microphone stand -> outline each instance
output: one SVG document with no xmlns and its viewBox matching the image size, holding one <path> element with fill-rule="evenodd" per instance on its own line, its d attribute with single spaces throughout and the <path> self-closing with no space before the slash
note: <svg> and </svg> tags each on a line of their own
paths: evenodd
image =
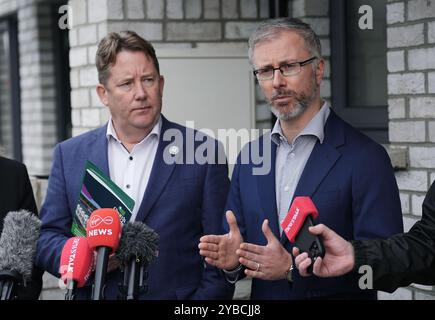
<svg viewBox="0 0 435 320">
<path fill-rule="evenodd" d="M 111 249 L 107 247 L 98 247 L 97 250 L 96 268 L 95 273 L 95 278 L 92 295 L 92 300 L 102 300 L 103 296 L 103 287 L 105 283 L 106 272 L 107 272 L 108 259 Z M 97 266 L 101 266 L 100 268 Z"/>
<path fill-rule="evenodd" d="M 139 258 L 134 259 L 134 257 L 130 263 L 128 272 L 129 274 L 127 293 L 126 300 L 138 300 L 139 294 L 139 290 L 141 286 L 142 283 L 143 269 L 142 263 Z"/>
<path fill-rule="evenodd" d="M 2 271 L 0 271 L 0 300 L 4 301 L 5 300 L 12 300 L 10 299 L 14 297 L 14 292 L 17 284 L 21 281 L 21 277 L 19 273 L 17 271 L 11 270 L 8 271 L 6 270 Z"/>
<path fill-rule="evenodd" d="M 141 293 L 147 290 L 147 287 L 143 280 L 147 277 L 146 268 L 143 261 L 139 258 L 135 258 L 133 257 L 128 265 L 124 265 L 124 269 L 123 284 L 119 287 L 120 293 L 119 299 L 124 300 L 138 300 Z"/>
<path fill-rule="evenodd" d="M 76 290 L 76 282 L 72 279 L 68 279 L 66 288 L 67 290 L 65 294 L 65 300 L 75 300 Z"/>
</svg>

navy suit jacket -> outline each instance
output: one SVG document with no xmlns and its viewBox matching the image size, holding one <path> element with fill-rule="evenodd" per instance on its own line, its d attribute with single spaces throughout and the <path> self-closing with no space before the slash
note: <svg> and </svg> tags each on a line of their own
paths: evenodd
<svg viewBox="0 0 435 320">
<path fill-rule="evenodd" d="M 346 239 L 385 238 L 403 231 L 401 207 L 398 190 L 390 160 L 384 148 L 356 130 L 342 120 L 332 110 L 325 125 L 325 135 L 323 143 L 317 142 L 308 160 L 298 183 L 294 196 L 310 196 L 319 211 L 318 223 L 324 223 Z M 245 146 L 255 151 L 259 149 L 262 156 L 269 155 L 271 170 L 267 175 L 252 175 L 252 169 L 263 166 L 251 160 L 246 164 L 242 164 L 240 154 L 233 173 L 227 205 L 227 209 L 233 210 L 245 241 L 265 246 L 266 240 L 261 229 L 262 222 L 267 218 L 274 233 L 290 253 L 292 246 L 284 234 L 281 238 L 279 232 L 275 187 L 275 170 L 276 144 L 270 141 L 270 133 Z M 361 275 L 351 273 L 345 276 L 327 279 L 322 279 L 315 277 L 302 278 L 296 269 L 293 272 L 293 284 L 285 280 L 269 281 L 252 279 L 251 299 L 303 299 L 320 297 L 359 298 L 376 298 L 376 292 L 359 289 L 358 280 Z M 272 145 L 270 149 L 263 148 L 265 139 Z"/>
<path fill-rule="evenodd" d="M 186 156 L 186 137 L 193 137 L 194 131 L 168 121 L 162 116 L 163 122 L 157 151 L 149 181 L 136 219 L 145 223 L 159 234 L 159 256 L 148 266 L 148 291 L 140 296 L 141 299 L 231 299 L 235 287 L 228 284 L 217 269 L 205 264 L 198 251 L 199 238 L 203 235 L 222 233 L 222 219 L 229 186 L 228 171 L 226 161 L 222 164 L 165 164 L 164 159 L 164 152 L 169 154 L 168 145 L 177 145 L 180 151 L 176 157 Z M 81 186 L 84 167 L 87 159 L 92 162 L 109 175 L 107 152 L 106 126 L 58 144 L 55 149 L 52 169 L 49 179 L 46 199 L 40 214 L 42 222 L 41 233 L 37 248 L 37 264 L 57 277 L 58 275 L 61 252 L 65 242 L 71 235 L 72 214 L 75 210 Z M 118 270 L 107 274 L 104 296 L 108 299 L 116 299 L 118 295 L 118 284 L 122 282 L 121 272 Z M 79 290 L 78 298 L 90 298 L 91 286 Z M 164 141 L 165 133 L 172 137 L 171 141 Z M 218 148 L 216 141 L 211 139 L 213 147 Z M 201 142 L 195 141 L 195 151 Z"/>
</svg>

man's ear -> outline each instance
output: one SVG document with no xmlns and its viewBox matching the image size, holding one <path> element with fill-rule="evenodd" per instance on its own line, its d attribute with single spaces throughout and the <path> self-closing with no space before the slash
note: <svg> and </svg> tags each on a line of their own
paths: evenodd
<svg viewBox="0 0 435 320">
<path fill-rule="evenodd" d="M 98 95 L 101 102 L 106 106 L 108 106 L 108 103 L 107 90 L 104 86 L 103 84 L 99 83 L 96 87 L 96 91 Z"/>
<path fill-rule="evenodd" d="M 320 85 L 323 79 L 324 72 L 325 66 L 325 62 L 323 58 L 319 58 L 315 72 L 316 77 L 316 81 L 317 85 Z"/>
<path fill-rule="evenodd" d="M 161 96 L 163 96 L 164 85 L 165 81 L 164 77 L 161 75 L 160 74 L 159 81 L 159 91 Z"/>
</svg>

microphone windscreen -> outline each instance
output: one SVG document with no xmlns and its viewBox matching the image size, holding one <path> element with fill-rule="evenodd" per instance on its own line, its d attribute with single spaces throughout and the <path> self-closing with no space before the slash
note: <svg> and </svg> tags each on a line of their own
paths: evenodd
<svg viewBox="0 0 435 320">
<path fill-rule="evenodd" d="M 159 236 L 155 231 L 142 222 L 136 221 L 134 222 L 129 222 L 124 225 L 122 231 L 120 243 L 119 247 L 116 253 L 116 256 L 121 263 L 121 264 L 126 265 L 130 262 L 133 257 L 141 260 L 146 266 L 156 257 L 158 252 Z"/>
<path fill-rule="evenodd" d="M 67 240 L 62 251 L 60 263 L 60 272 L 62 280 L 66 283 L 68 279 L 74 280 L 79 288 L 84 286 L 92 272 L 93 262 L 93 252 L 89 246 L 87 238 L 83 237 L 72 237 Z"/>
<path fill-rule="evenodd" d="M 9 212 L 4 220 L 3 229 L 0 239 L 0 271 L 15 271 L 22 275 L 25 280 L 30 280 L 32 273 L 34 259 L 36 252 L 36 246 L 40 231 L 41 222 L 35 214 L 25 210 L 21 210 L 17 212 Z"/>
<path fill-rule="evenodd" d="M 310 215 L 315 219 L 318 217 L 318 211 L 310 197 L 306 197 L 298 196 L 300 197 L 295 197 L 286 217 L 281 224 L 283 230 L 287 236 L 289 240 L 293 243 L 296 241 L 296 237 L 304 222 L 307 216 Z"/>
<path fill-rule="evenodd" d="M 108 208 L 94 210 L 87 222 L 87 235 L 88 241 L 90 248 L 94 249 L 98 247 L 109 247 L 114 251 L 118 248 L 119 243 L 121 228 L 121 224 L 118 212 L 114 209 Z"/>
</svg>

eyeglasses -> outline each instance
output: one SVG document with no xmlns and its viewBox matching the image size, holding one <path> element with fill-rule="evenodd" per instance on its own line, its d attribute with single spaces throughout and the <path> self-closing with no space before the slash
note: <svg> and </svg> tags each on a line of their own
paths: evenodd
<svg viewBox="0 0 435 320">
<path fill-rule="evenodd" d="M 303 66 L 312 63 L 318 57 L 313 57 L 309 59 L 304 61 L 299 62 L 287 63 L 280 66 L 276 68 L 269 67 L 255 70 L 253 72 L 259 81 L 261 81 L 273 79 L 275 70 L 279 70 L 283 76 L 287 77 L 295 75 L 301 72 L 302 65 Z"/>
</svg>

